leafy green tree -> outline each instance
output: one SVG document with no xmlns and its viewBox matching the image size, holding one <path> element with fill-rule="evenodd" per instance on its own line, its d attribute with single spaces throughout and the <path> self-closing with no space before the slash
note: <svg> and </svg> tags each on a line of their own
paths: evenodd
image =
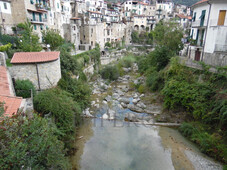
<svg viewBox="0 0 227 170">
<path fill-rule="evenodd" d="M 154 31 L 152 32 L 153 34 L 154 41 L 157 46 L 162 47 L 164 46 L 165 47 L 171 51 L 177 54 L 183 47 L 182 41 L 181 41 L 183 37 L 183 31 L 179 24 L 173 21 L 167 21 L 169 22 L 161 21 L 156 25 L 156 26 Z"/>
<path fill-rule="evenodd" d="M 49 44 L 50 46 L 50 48 L 52 51 L 57 49 L 59 46 L 63 45 L 64 41 L 64 40 L 59 33 L 59 31 L 57 31 L 57 32 L 52 29 L 50 29 L 42 32 L 43 38 L 43 40 L 45 44 Z"/>
<path fill-rule="evenodd" d="M 66 144 L 70 144 L 70 143 L 72 139 L 73 135 L 72 135 L 75 129 L 75 125 L 78 125 L 80 122 L 80 117 L 81 111 L 79 105 L 75 102 L 73 100 L 72 95 L 58 88 L 54 88 L 38 93 L 34 98 L 34 108 L 35 110 L 43 115 L 52 115 L 50 116 L 54 118 L 54 121 L 58 129 L 58 133 L 59 139 L 63 140 Z"/>
<path fill-rule="evenodd" d="M 8 44 L 1 46 L 0 47 L 0 52 L 2 52 L 7 51 L 10 47 L 11 49 L 12 44 L 8 43 Z"/>
<path fill-rule="evenodd" d="M 36 90 L 34 86 L 30 80 L 16 80 L 15 85 L 15 87 L 16 95 L 24 98 L 30 98 L 31 96 L 31 89 L 33 93 L 33 95 L 34 97 Z"/>
<path fill-rule="evenodd" d="M 41 44 L 39 43 L 39 39 L 38 35 L 34 34 L 33 32 L 33 28 L 32 24 L 28 21 L 27 22 L 18 24 L 17 27 L 22 29 L 23 30 L 21 39 L 18 42 L 18 48 L 25 52 L 38 52 L 42 50 Z"/>
<path fill-rule="evenodd" d="M 4 121 L 0 122 L 0 165 L 1 169 L 42 169 L 66 169 L 70 168 L 68 159 L 65 156 L 66 152 L 64 149 L 64 144 L 58 140 L 56 134 L 57 130 L 54 124 L 47 120 L 33 113 L 33 117 L 28 118 L 25 114 L 19 114 L 9 118 L 5 118 Z"/>
<path fill-rule="evenodd" d="M 90 103 L 90 98 L 91 90 L 87 83 L 87 82 L 82 81 L 81 79 L 77 80 L 76 78 L 72 79 L 70 75 L 66 75 L 59 81 L 58 85 L 60 88 L 72 94 L 72 97 L 76 103 L 77 102 L 80 105 L 81 109 L 85 109 Z"/>
</svg>

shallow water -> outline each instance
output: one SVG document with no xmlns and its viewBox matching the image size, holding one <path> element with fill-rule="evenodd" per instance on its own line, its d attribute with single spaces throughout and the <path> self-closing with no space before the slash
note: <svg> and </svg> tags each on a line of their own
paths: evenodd
<svg viewBox="0 0 227 170">
<path fill-rule="evenodd" d="M 159 135 L 158 127 L 146 127 L 142 125 L 137 125 L 133 123 L 126 123 L 110 121 L 106 120 L 96 119 L 95 124 L 97 125 L 93 126 L 93 130 L 94 134 L 90 139 L 85 145 L 84 150 L 80 163 L 81 169 L 91 169 L 98 170 L 125 169 L 136 170 L 140 169 L 147 170 L 153 170 L 161 169 L 170 170 L 174 169 L 171 159 L 171 154 L 170 150 L 164 149 L 161 143 L 161 139 Z"/>
<path fill-rule="evenodd" d="M 120 109 L 118 104 L 118 102 L 112 104 L 111 109 L 115 111 L 117 120 L 106 120 L 100 119 L 104 113 L 106 113 L 109 108 L 108 104 L 99 109 L 96 113 L 97 118 L 88 120 L 84 125 L 80 127 L 77 137 L 79 137 L 75 145 L 78 150 L 76 154 L 72 158 L 73 169 L 92 170 L 174 170 L 172 169 L 181 170 L 191 170 L 195 169 L 202 170 L 221 170 L 222 166 L 199 152 L 195 145 L 188 141 L 175 129 L 146 125 L 135 123 L 125 122 L 124 118 L 127 113 L 132 113 L 139 117 L 145 118 L 145 117 L 150 116 L 144 113 L 137 113 L 133 112 L 128 109 Z"/>
</svg>

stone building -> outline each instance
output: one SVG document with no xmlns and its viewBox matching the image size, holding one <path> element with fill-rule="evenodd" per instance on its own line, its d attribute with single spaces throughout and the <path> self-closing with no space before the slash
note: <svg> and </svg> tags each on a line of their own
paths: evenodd
<svg viewBox="0 0 227 170">
<path fill-rule="evenodd" d="M 27 79 L 31 81 L 35 86 L 37 90 L 42 90 L 50 88 L 56 86 L 58 82 L 61 78 L 60 56 L 60 52 L 18 52 L 20 53 L 15 53 L 11 61 L 12 67 L 10 71 L 11 73 L 12 78 L 16 79 L 25 80 Z"/>
<path fill-rule="evenodd" d="M 34 32 L 38 34 L 40 38 L 40 42 L 42 39 L 42 30 L 44 30 L 48 29 L 49 25 L 48 18 L 49 20 L 49 10 L 50 6 L 49 5 L 49 1 L 47 0 L 11 0 L 12 10 L 12 15 L 14 22 L 14 26 L 18 25 L 17 24 L 26 22 L 28 20 L 31 22 L 34 28 Z"/>
<path fill-rule="evenodd" d="M 12 24 L 14 24 L 12 15 L 11 4 L 11 0 L 0 0 L 0 14 L 1 12 L 0 19 L 0 24 L 1 28 L 0 32 L 2 32 L 4 34 L 13 34 L 12 28 L 14 25 Z"/>
</svg>

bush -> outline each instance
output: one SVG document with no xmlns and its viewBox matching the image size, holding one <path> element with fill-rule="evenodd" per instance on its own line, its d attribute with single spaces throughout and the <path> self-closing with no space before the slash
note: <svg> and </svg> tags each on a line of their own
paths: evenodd
<svg viewBox="0 0 227 170">
<path fill-rule="evenodd" d="M 58 140 L 56 134 L 57 130 L 54 124 L 50 121 L 38 116 L 34 112 L 33 117 L 28 118 L 26 115 L 18 114 L 9 119 L 4 118 L 4 121 L 0 122 L 0 165 L 1 169 L 21 169 L 22 167 L 25 169 L 69 169 L 69 161 L 65 156 L 66 152 L 64 149 L 64 144 Z"/>
<path fill-rule="evenodd" d="M 164 96 L 164 106 L 167 108 L 172 109 L 176 109 L 180 107 L 192 112 L 193 113 L 193 117 L 197 119 L 202 119 L 202 118 L 208 111 L 210 107 L 210 103 L 209 101 L 213 95 L 214 93 L 212 89 L 206 84 L 195 83 L 191 84 L 185 81 L 178 81 L 173 79 L 168 81 L 167 81 L 163 90 L 162 89 L 162 93 Z"/>
<path fill-rule="evenodd" d="M 34 86 L 30 80 L 16 80 L 15 85 L 15 87 L 16 95 L 24 98 L 30 98 L 31 96 L 31 89 L 33 93 L 33 97 L 36 93 L 36 90 Z"/>
<path fill-rule="evenodd" d="M 149 89 L 154 92 L 157 91 L 159 91 L 163 89 L 164 85 L 164 78 L 162 74 L 162 72 L 158 72 L 154 69 L 156 68 L 150 68 L 149 72 L 147 74 L 146 84 Z"/>
<path fill-rule="evenodd" d="M 145 86 L 141 84 L 138 89 L 139 94 L 140 93 L 144 93 L 145 91 Z"/>
<path fill-rule="evenodd" d="M 61 89 L 66 91 L 71 94 L 74 101 L 78 103 L 81 109 L 81 110 L 86 109 L 86 108 L 90 103 L 90 96 L 91 92 L 90 88 L 87 83 L 80 79 L 79 80 L 71 78 L 68 74 L 67 76 L 63 77 L 59 82 L 58 85 Z"/>
<path fill-rule="evenodd" d="M 80 118 L 81 111 L 80 108 L 77 103 L 73 101 L 72 95 L 58 88 L 54 88 L 44 91 L 43 91 L 37 94 L 34 99 L 34 108 L 35 110 L 43 115 L 48 115 L 50 114 L 54 119 L 56 125 L 58 129 L 58 133 L 59 139 L 63 140 L 66 144 L 70 144 L 71 141 L 73 137 L 73 133 L 75 129 L 75 125 L 78 125 L 81 119 Z"/>
<path fill-rule="evenodd" d="M 104 67 L 100 72 L 101 75 L 103 79 L 107 79 L 112 81 L 117 80 L 119 76 L 119 72 L 116 66 L 108 65 Z"/>
</svg>

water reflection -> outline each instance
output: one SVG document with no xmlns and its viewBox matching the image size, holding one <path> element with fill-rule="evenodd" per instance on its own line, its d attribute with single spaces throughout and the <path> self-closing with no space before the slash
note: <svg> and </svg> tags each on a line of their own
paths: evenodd
<svg viewBox="0 0 227 170">
<path fill-rule="evenodd" d="M 158 134 L 158 127 L 146 127 L 142 125 L 137 125 L 137 126 L 133 123 L 128 124 L 127 122 L 117 122 L 117 126 L 114 126 L 114 121 L 110 121 L 106 120 L 96 119 L 96 125 L 92 127 L 94 135 L 87 141 L 85 145 L 83 154 L 80 161 L 81 169 L 85 169 L 104 170 L 128 169 L 153 170 L 162 169 L 169 170 L 174 169 L 171 159 L 171 155 L 170 151 L 163 148 L 161 144 L 161 139 Z"/>
</svg>

